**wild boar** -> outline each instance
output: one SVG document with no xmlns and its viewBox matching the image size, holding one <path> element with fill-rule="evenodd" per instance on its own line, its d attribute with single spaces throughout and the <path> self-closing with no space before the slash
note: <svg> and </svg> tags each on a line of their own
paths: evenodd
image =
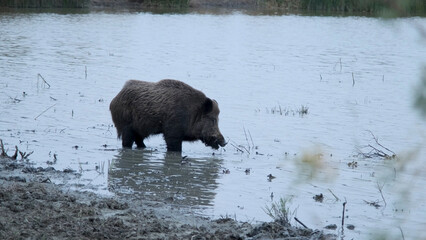
<svg viewBox="0 0 426 240">
<path fill-rule="evenodd" d="M 168 151 L 182 151 L 182 142 L 200 140 L 207 146 L 217 149 L 226 145 L 225 140 L 219 129 L 218 124 L 219 107 L 217 102 L 205 96 L 205 94 L 180 81 L 176 80 L 165 79 L 156 83 L 134 80 L 130 80 L 126 82 L 123 88 L 114 99 L 110 102 L 110 109 L 113 121 L 117 130 L 118 138 L 122 140 L 122 146 L 126 148 L 131 148 L 134 142 L 140 148 L 145 148 L 144 139 L 151 135 L 160 134 L 162 133 L 166 143 Z"/>
</svg>

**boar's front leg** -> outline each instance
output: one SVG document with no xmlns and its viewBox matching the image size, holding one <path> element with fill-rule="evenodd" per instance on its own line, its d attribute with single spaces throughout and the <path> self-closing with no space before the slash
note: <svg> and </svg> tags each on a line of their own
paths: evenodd
<svg viewBox="0 0 426 240">
<path fill-rule="evenodd" d="M 165 136 L 165 140 L 167 145 L 167 151 L 172 151 L 181 152 L 182 150 L 182 139 L 169 136 Z"/>
<path fill-rule="evenodd" d="M 175 118 L 171 119 L 164 124 L 163 129 L 163 133 L 167 146 L 167 151 L 172 151 L 181 152 L 182 150 L 182 141 L 184 140 L 185 132 L 185 123 L 188 122 L 186 118 L 181 114 L 177 114 Z"/>
</svg>

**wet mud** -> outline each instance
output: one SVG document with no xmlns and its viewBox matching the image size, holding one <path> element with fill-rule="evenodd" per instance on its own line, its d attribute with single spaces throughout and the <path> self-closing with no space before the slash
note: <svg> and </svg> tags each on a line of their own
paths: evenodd
<svg viewBox="0 0 426 240">
<path fill-rule="evenodd" d="M 16 160 L 6 156 L 0 156 L 0 226 L 0 239 L 7 239 L 335 239 L 334 235 L 326 234 L 321 231 L 304 228 L 298 228 L 278 222 L 267 222 L 259 224 L 254 224 L 246 222 L 239 222 L 227 217 L 212 220 L 204 217 L 195 216 L 162 202 L 157 202 L 141 199 L 125 199 L 118 196 L 108 197 L 89 192 L 84 192 L 73 190 L 71 185 L 65 183 L 69 180 L 79 178 L 81 174 L 71 171 L 59 171 L 51 167 L 34 167 L 27 161 Z M 54 184 L 60 179 L 65 184 Z"/>
</svg>

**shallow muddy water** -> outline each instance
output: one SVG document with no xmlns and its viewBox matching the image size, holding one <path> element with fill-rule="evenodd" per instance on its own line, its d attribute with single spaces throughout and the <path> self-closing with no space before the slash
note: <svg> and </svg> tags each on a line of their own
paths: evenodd
<svg viewBox="0 0 426 240">
<path fill-rule="evenodd" d="M 178 207 L 187 207 L 191 213 L 212 217 L 229 216 L 244 221 L 271 221 L 264 209 L 280 199 L 292 199 L 288 207 L 308 227 L 321 229 L 328 224 L 341 224 L 342 204 L 347 200 L 345 224 L 354 224 L 355 230 L 328 230 L 340 234 L 345 239 L 370 239 L 381 232 L 399 239 L 402 231 L 407 238 L 426 237 L 423 230 L 426 225 L 425 183 L 426 123 L 413 108 L 414 92 L 426 61 L 426 40 L 419 35 L 418 27 L 426 28 L 425 18 L 417 18 L 388 20 L 364 17 L 276 16 L 250 16 L 237 12 L 230 14 L 162 14 L 118 12 L 114 13 L 94 12 L 78 14 L 35 13 L 0 13 L 0 137 L 11 154 L 16 144 L 23 152 L 35 151 L 29 158 L 44 167 L 50 161 L 58 169 L 70 168 L 83 173 L 77 188 L 107 194 L 130 194 L 167 202 Z M 230 144 L 216 152 L 200 143 L 184 143 L 182 157 L 166 153 L 165 143 L 160 136 L 151 137 L 146 143 L 147 150 L 122 150 L 109 113 L 109 103 L 128 79 L 155 81 L 165 78 L 180 79 L 220 102 L 220 129 Z M 378 148 L 369 130 L 378 138 L 379 143 L 396 153 L 399 160 L 387 160 L 376 157 L 363 159 L 356 150 L 369 144 Z M 325 199 L 317 203 L 312 197 L 322 193 Z M 380 207 L 371 206 L 364 201 L 379 203 Z M 306 114 L 301 113 L 302 107 L 308 109 Z M 363 153 L 368 153 L 370 148 L 362 148 Z"/>
</svg>

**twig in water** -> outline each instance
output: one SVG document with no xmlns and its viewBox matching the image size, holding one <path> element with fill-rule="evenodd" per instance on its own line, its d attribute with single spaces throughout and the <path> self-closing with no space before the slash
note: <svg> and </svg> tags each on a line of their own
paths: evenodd
<svg viewBox="0 0 426 240">
<path fill-rule="evenodd" d="M 304 227 L 307 228 L 309 228 L 304 224 L 296 217 L 294 217 L 295 220 Z"/>
<path fill-rule="evenodd" d="M 1 154 L 1 156 L 5 157 L 9 157 L 8 156 L 4 148 L 4 145 L 2 140 L 0 139 Z"/>
<path fill-rule="evenodd" d="M 19 151 L 17 146 L 15 146 L 15 151 L 14 155 L 10 158 L 16 160 L 18 154 L 18 150 Z"/>
<path fill-rule="evenodd" d="M 378 138 L 369 130 L 368 130 L 372 136 L 376 143 L 376 144 L 385 149 L 393 154 L 393 156 L 396 156 L 396 153 L 389 149 L 390 148 L 385 147 L 381 144 L 378 142 Z"/>
<path fill-rule="evenodd" d="M 371 202 L 364 200 L 365 203 L 371 206 L 375 206 L 373 207 L 378 208 L 382 206 L 380 205 L 378 200 L 376 201 L 371 201 Z"/>
<path fill-rule="evenodd" d="M 251 134 L 249 130 L 248 131 L 249 135 L 252 145 L 253 150 L 255 147 Z"/>
<path fill-rule="evenodd" d="M 372 146 L 374 145 L 369 144 L 366 146 L 360 148 L 370 147 L 368 148 L 372 149 L 367 153 L 362 152 L 359 148 L 358 151 L 360 156 L 361 155 L 366 158 L 379 157 L 386 159 L 392 159 L 396 158 L 396 153 L 379 143 L 378 139 L 372 132 L 368 130 L 372 136 L 375 142 L 378 147 Z"/>
<path fill-rule="evenodd" d="M 38 74 L 38 80 L 40 77 L 43 81 L 48 87 L 48 88 L 52 87 L 50 85 L 39 72 Z"/>
<path fill-rule="evenodd" d="M 329 192 L 335 197 L 336 201 L 337 201 L 341 200 L 333 193 L 331 189 L 328 189 Z"/>
<path fill-rule="evenodd" d="M 247 135 L 244 125 L 243 128 L 245 136 L 247 143 L 249 151 L 251 147 L 250 146 L 250 145 Z"/>
<path fill-rule="evenodd" d="M 402 237 L 402 240 L 406 240 L 405 239 L 403 231 L 401 227 L 399 227 Z"/>
<path fill-rule="evenodd" d="M 19 99 L 15 97 L 16 98 L 13 98 L 9 96 L 9 97 L 12 101 L 14 103 L 18 103 L 22 101 L 22 100 Z"/>
<path fill-rule="evenodd" d="M 342 220 L 342 230 L 344 226 L 344 221 L 345 211 L 345 207 L 347 202 L 345 199 L 345 203 L 344 201 L 343 205 Z"/>
<path fill-rule="evenodd" d="M 381 187 L 377 181 L 377 186 L 382 198 L 384 202 L 385 206 L 385 208 L 387 204 L 385 198 L 384 198 L 382 190 L 385 184 L 384 182 L 382 186 Z"/>
<path fill-rule="evenodd" d="M 21 156 L 21 160 L 27 159 L 31 154 L 33 154 L 34 151 L 29 152 L 28 154 L 25 152 L 19 151 L 19 153 Z"/>
<path fill-rule="evenodd" d="M 44 113 L 56 105 L 56 103 L 52 105 L 46 109 L 34 118 L 34 120 L 37 120 L 38 116 L 39 117 Z"/>
<path fill-rule="evenodd" d="M 232 147 L 233 146 L 237 151 L 241 151 L 240 152 L 244 153 L 244 151 L 232 143 L 230 143 Z"/>
</svg>

